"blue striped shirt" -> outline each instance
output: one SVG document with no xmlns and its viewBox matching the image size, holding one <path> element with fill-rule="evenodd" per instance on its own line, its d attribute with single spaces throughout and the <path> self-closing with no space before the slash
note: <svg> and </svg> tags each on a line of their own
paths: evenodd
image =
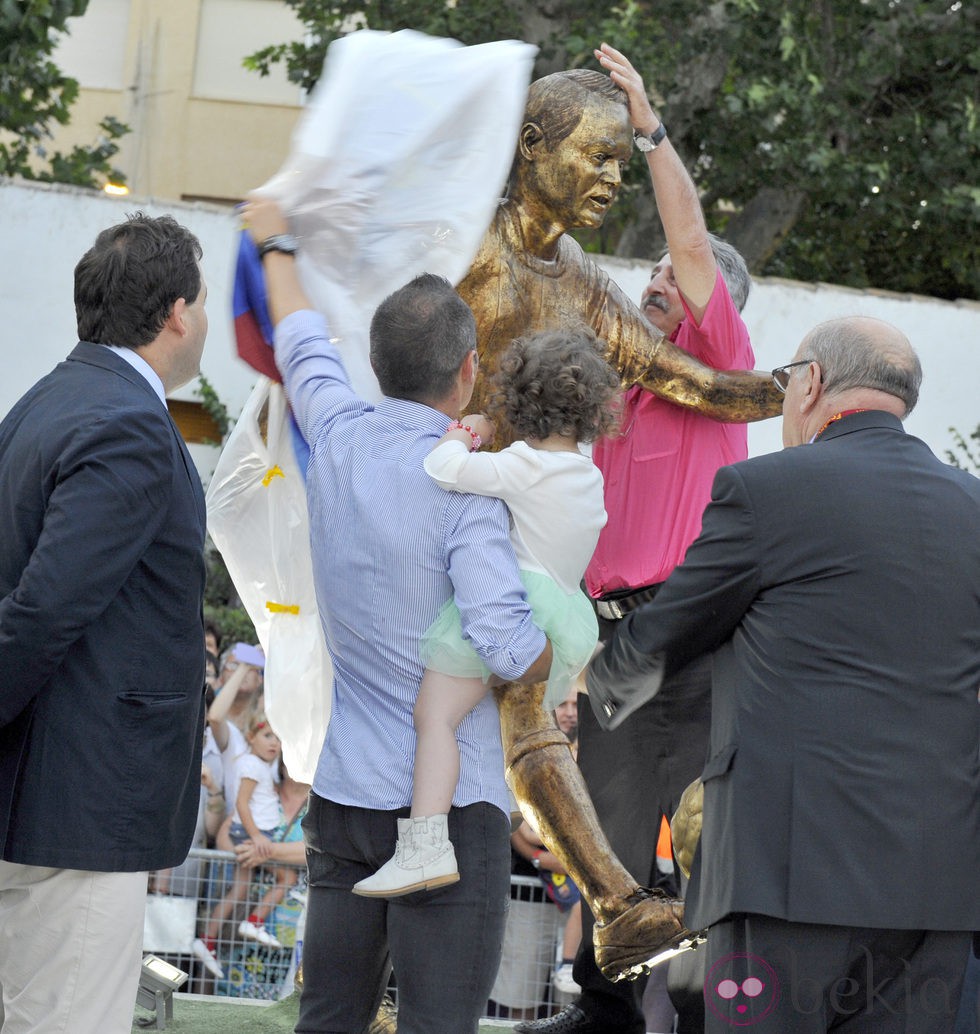
<svg viewBox="0 0 980 1034">
<path fill-rule="evenodd" d="M 418 642 L 444 603 L 454 595 L 466 634 L 488 667 L 503 678 L 519 677 L 545 648 L 545 636 L 532 622 L 508 533 L 509 518 L 505 505 L 496 499 L 442 490 L 423 470 L 424 459 L 450 422 L 446 415 L 419 403 L 385 398 L 373 407 L 353 393 L 338 353 L 328 341 L 324 320 L 315 312 L 301 311 L 284 318 L 276 328 L 275 354 L 296 419 L 311 451 L 307 480 L 314 576 L 320 615 L 334 669 L 331 719 L 312 787 L 318 795 L 337 803 L 390 811 L 410 804 L 415 741 L 412 713 L 423 671 Z M 486 800 L 509 812 L 497 711 L 491 693 L 458 726 L 462 771 L 452 803 L 458 807 Z"/>
</svg>

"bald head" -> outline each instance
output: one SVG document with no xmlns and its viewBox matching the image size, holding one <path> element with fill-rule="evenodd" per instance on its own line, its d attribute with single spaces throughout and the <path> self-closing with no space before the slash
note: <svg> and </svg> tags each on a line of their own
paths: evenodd
<svg viewBox="0 0 980 1034">
<path fill-rule="evenodd" d="M 850 317 L 821 323 L 804 338 L 796 354 L 784 397 L 782 434 L 784 446 L 790 447 L 811 441 L 835 414 L 852 409 L 881 410 L 904 419 L 916 404 L 922 374 L 919 360 L 905 336 L 894 325 L 869 317 Z"/>
<path fill-rule="evenodd" d="M 866 389 L 896 397 L 903 405 L 903 415 L 908 415 L 916 404 L 922 373 L 918 358 L 904 334 L 891 324 L 871 317 L 849 317 L 821 323 L 805 337 L 798 351 L 798 358 L 814 360 L 820 367 L 823 392 L 828 397 L 856 389 Z"/>
</svg>

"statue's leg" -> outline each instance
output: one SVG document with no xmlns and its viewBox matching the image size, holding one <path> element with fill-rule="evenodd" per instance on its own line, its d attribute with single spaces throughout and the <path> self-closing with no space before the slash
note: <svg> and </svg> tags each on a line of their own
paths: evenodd
<svg viewBox="0 0 980 1034">
<path fill-rule="evenodd" d="M 606 979 L 634 978 L 649 969 L 650 960 L 661 952 L 676 948 L 694 936 L 683 925 L 683 902 L 639 886 L 615 856 L 600 825 L 580 771 L 571 754 L 569 741 L 542 707 L 544 685 L 528 686 L 509 684 L 496 689 L 508 781 L 522 811 L 571 876 L 588 903 L 595 918 L 594 938 L 596 961 Z"/>
</svg>

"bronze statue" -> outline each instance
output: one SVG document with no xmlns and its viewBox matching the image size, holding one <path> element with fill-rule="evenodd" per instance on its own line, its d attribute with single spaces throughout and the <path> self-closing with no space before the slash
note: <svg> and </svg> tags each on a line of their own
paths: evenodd
<svg viewBox="0 0 980 1034">
<path fill-rule="evenodd" d="M 481 369 L 492 374 L 501 351 L 518 335 L 565 324 L 587 324 L 608 343 L 608 359 L 619 371 L 624 387 L 639 383 L 658 396 L 722 421 L 739 422 L 774 416 L 781 411 L 782 397 L 768 375 L 749 371 L 720 372 L 705 366 L 664 338 L 617 285 L 566 234 L 573 227 L 599 227 L 615 198 L 633 146 L 625 93 L 602 72 L 575 70 L 550 75 L 531 84 L 508 188 L 471 268 L 457 289 L 476 314 Z M 683 925 L 683 903 L 639 886 L 614 855 L 601 828 L 565 737 L 541 706 L 544 688 L 509 685 L 497 690 L 508 780 L 521 808 L 578 885 L 596 918 L 594 935 L 597 964 L 608 979 L 632 978 L 649 968 L 651 958 L 694 937 Z M 477 387 L 470 410 L 480 410 L 486 402 L 486 378 Z M 512 439 L 506 428 L 498 428 L 497 446 L 504 446 Z"/>
</svg>

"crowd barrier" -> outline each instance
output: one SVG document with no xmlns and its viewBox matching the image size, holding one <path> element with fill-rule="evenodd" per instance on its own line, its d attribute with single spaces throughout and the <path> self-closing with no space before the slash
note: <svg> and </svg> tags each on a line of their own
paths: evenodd
<svg viewBox="0 0 980 1034">
<path fill-rule="evenodd" d="M 253 999 L 277 1000 L 293 992 L 297 965 L 301 962 L 306 900 L 305 867 L 291 866 L 297 873 L 296 882 L 266 921 L 266 927 L 283 947 L 266 947 L 239 934 L 239 926 L 273 881 L 272 867 L 252 869 L 246 898 L 220 926 L 214 952 L 224 976 L 212 976 L 192 950 L 195 939 L 202 937 L 215 905 L 224 898 L 236 874 L 233 853 L 192 848 L 187 861 L 176 871 L 151 875 L 143 944 L 144 952 L 158 955 L 190 975 L 183 992 Z M 552 973 L 559 960 L 558 947 L 565 918 L 547 896 L 540 880 L 512 875 L 510 909 L 500 973 L 483 1015 L 488 1018 L 521 1019 L 548 1016 L 572 999 L 552 988 Z M 391 992 L 397 1003 L 397 987 L 393 978 Z M 275 868 L 291 868 L 277 862 Z"/>
</svg>

